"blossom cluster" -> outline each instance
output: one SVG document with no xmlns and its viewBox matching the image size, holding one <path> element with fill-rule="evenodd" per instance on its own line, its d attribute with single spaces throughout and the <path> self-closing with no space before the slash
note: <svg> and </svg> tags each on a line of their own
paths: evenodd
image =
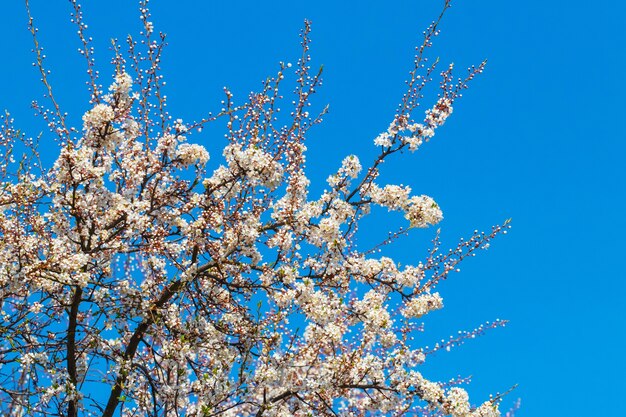
<svg viewBox="0 0 626 417">
<path fill-rule="evenodd" d="M 392 125 L 374 141 L 383 149 L 372 165 L 363 164 L 356 155 L 348 155 L 326 182 L 329 188 L 316 195 L 310 190 L 313 179 L 305 174 L 307 131 L 321 121 L 325 109 L 313 116 L 311 97 L 321 82 L 321 73 L 310 72 L 308 21 L 302 33 L 303 58 L 294 66 L 284 65 L 241 105 L 236 105 L 229 89 L 221 112 L 192 123 L 168 115 L 159 66 L 165 35 L 155 33 L 146 2 L 142 1 L 143 40 L 139 43 L 130 37 L 128 54 L 115 44 L 115 71 L 109 89 L 101 92 L 78 2 L 71 1 L 89 71 L 92 100 L 79 128 L 71 128 L 58 108 L 43 112 L 59 142 L 59 154 L 51 169 L 38 175 L 27 165 L 10 174 L 11 160 L 6 159 L 0 186 L 0 378 L 0 412 L 7 415 L 85 415 L 154 417 L 159 415 L 212 416 L 286 416 L 449 415 L 456 417 L 499 417 L 497 398 L 475 406 L 459 382 L 443 383 L 428 379 L 417 370 L 438 348 L 430 350 L 416 341 L 427 315 L 443 308 L 443 298 L 435 289 L 462 260 L 489 246 L 489 242 L 508 228 L 508 224 L 494 227 L 490 233 L 476 233 L 449 252 L 441 252 L 437 236 L 426 258 L 404 265 L 375 251 L 416 228 L 427 228 L 443 221 L 442 211 L 431 197 L 413 194 L 409 185 L 377 185 L 382 161 L 406 147 L 415 151 L 451 114 L 456 92 L 445 89 L 421 124 L 410 122 L 417 88 L 412 84 Z M 402 213 L 409 224 L 372 249 L 359 243 L 356 233 L 375 205 Z M 222 118 L 229 120 L 222 158 L 213 158 L 195 133 L 208 123 Z M 295 71 L 295 98 L 289 118 L 279 113 L 280 89 L 288 71 Z M 17 130 L 3 129 L 1 147 L 17 137 Z M 426 47 L 436 29 L 436 24 L 427 31 Z M 465 338 L 482 333 L 481 327 Z"/>
<path fill-rule="evenodd" d="M 417 196 L 410 196 L 411 189 L 407 186 L 393 185 L 388 185 L 382 188 L 375 183 L 371 183 L 366 194 L 371 200 L 375 204 L 388 208 L 390 210 L 401 210 L 405 212 L 405 217 L 410 223 L 411 227 L 425 228 L 429 226 L 438 224 L 443 218 L 443 213 L 435 201 L 430 197 L 425 195 Z"/>
</svg>

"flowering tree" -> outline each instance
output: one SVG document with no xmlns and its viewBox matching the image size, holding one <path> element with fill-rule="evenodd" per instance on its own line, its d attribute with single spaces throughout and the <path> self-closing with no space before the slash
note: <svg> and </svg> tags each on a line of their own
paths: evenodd
<svg viewBox="0 0 626 417">
<path fill-rule="evenodd" d="M 405 215 L 406 225 L 377 246 L 441 222 L 443 212 L 432 198 L 414 193 L 409 187 L 378 182 L 381 163 L 402 150 L 417 151 L 451 115 L 455 100 L 485 64 L 471 68 L 464 79 L 453 81 L 452 66 L 441 72 L 440 93 L 426 112 L 419 111 L 423 88 L 433 79 L 437 63 L 428 64 L 423 55 L 438 32 L 439 19 L 429 27 L 417 52 L 406 91 L 387 130 L 373 140 L 379 155 L 365 169 L 355 155 L 346 156 L 338 170 L 328 177 L 328 190 L 311 198 L 305 169 L 307 132 L 322 120 L 325 110 L 312 115 L 309 102 L 321 82 L 321 72 L 310 72 L 308 21 L 302 32 L 302 57 L 293 69 L 286 63 L 243 103 L 236 105 L 228 89 L 222 111 L 192 124 L 171 118 L 166 110 L 159 64 L 166 36 L 154 32 L 145 0 L 140 7 L 144 29 L 140 42 L 128 36 L 126 47 L 114 44 L 113 79 L 107 91 L 101 88 L 79 4 L 71 1 L 89 77 L 91 107 L 82 118 L 82 128 L 71 128 L 53 95 L 32 18 L 28 22 L 35 41 L 36 62 L 52 106 L 34 105 L 58 141 L 59 155 L 51 169 L 37 171 L 37 145 L 13 127 L 9 114 L 5 115 L 0 133 L 2 149 L 0 204 L 0 411 L 6 416 L 296 416 L 451 415 L 457 417 L 498 417 L 499 395 L 473 407 L 459 381 L 433 382 L 417 370 L 429 354 L 504 323 L 499 321 L 462 334 L 431 350 L 416 345 L 413 336 L 421 330 L 421 317 L 444 306 L 436 287 L 464 258 L 488 247 L 490 241 L 508 228 L 507 224 L 473 235 L 449 252 L 440 252 L 438 238 L 424 260 L 401 267 L 391 258 L 374 256 L 375 250 L 358 246 L 355 237 L 362 219 L 377 205 Z M 205 147 L 192 142 L 193 132 L 218 119 L 227 119 L 227 139 L 222 162 L 210 163 Z M 287 74 L 295 74 L 295 98 L 288 116 L 280 114 L 281 89 Z"/>
</svg>

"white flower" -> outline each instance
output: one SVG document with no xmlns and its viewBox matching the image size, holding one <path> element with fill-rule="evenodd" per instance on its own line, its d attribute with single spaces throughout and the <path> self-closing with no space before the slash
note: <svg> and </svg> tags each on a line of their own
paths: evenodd
<svg viewBox="0 0 626 417">
<path fill-rule="evenodd" d="M 464 389 L 457 387 L 452 387 L 449 391 L 446 397 L 448 412 L 454 417 L 469 417 L 470 409 L 469 398 L 468 394 Z"/>
<path fill-rule="evenodd" d="M 354 155 L 350 155 L 342 160 L 342 165 L 336 174 L 334 174 L 328 177 L 327 182 L 331 187 L 335 188 L 338 186 L 344 187 L 350 182 L 345 179 L 350 178 L 356 178 L 361 171 L 362 167 L 358 158 Z"/>
<path fill-rule="evenodd" d="M 429 196 L 421 195 L 423 196 L 417 196 L 411 197 L 405 214 L 405 218 L 410 221 L 411 227 L 424 228 L 438 223 L 444 218 L 441 210 L 435 201 Z"/>
<path fill-rule="evenodd" d="M 123 95 L 127 97 L 132 87 L 133 81 L 131 76 L 128 73 L 124 72 L 123 73 L 119 73 L 115 76 L 115 80 L 113 84 L 108 88 L 111 92 Z"/>
<path fill-rule="evenodd" d="M 374 144 L 377 146 L 390 147 L 392 144 L 391 140 L 391 136 L 388 132 L 384 132 L 377 136 L 374 140 Z"/>
<path fill-rule="evenodd" d="M 339 172 L 344 175 L 353 179 L 357 177 L 362 168 L 358 157 L 354 155 L 347 156 L 342 162 L 342 166 Z"/>
<path fill-rule="evenodd" d="M 200 165 L 204 165 L 209 159 L 209 154 L 205 148 L 201 145 L 184 143 L 179 145 L 176 151 L 176 158 L 180 160 L 181 164 L 184 166 L 189 166 L 195 163 Z"/>
<path fill-rule="evenodd" d="M 391 185 L 387 185 L 382 189 L 375 184 L 372 183 L 368 192 L 369 197 L 371 198 L 373 203 L 386 207 L 390 210 L 398 210 L 406 206 L 409 200 L 409 196 L 411 191 L 411 188 L 407 186 Z"/>
<path fill-rule="evenodd" d="M 402 313 L 406 318 L 418 318 L 432 311 L 443 308 L 443 301 L 439 294 L 440 293 L 429 294 L 431 293 L 426 293 L 412 299 L 406 303 Z"/>
<path fill-rule="evenodd" d="M 30 306 L 29 311 L 36 314 L 40 312 L 42 308 L 43 307 L 41 303 L 37 302 L 35 302 Z"/>
<path fill-rule="evenodd" d="M 425 120 L 429 126 L 435 128 L 444 124 L 446 119 L 453 112 L 452 104 L 451 100 L 447 98 L 440 98 L 437 102 L 433 107 L 433 108 L 426 111 L 426 118 Z"/>
<path fill-rule="evenodd" d="M 442 399 L 444 395 L 444 391 L 438 383 L 432 382 L 424 379 L 423 378 L 419 387 L 423 399 L 428 402 L 432 404 L 436 404 Z"/>
<path fill-rule="evenodd" d="M 87 131 L 94 129 L 99 129 L 114 120 L 115 115 L 112 107 L 106 104 L 100 103 L 83 115 L 84 129 Z"/>
<path fill-rule="evenodd" d="M 252 146 L 244 149 L 241 144 L 231 144 L 226 147 L 223 153 L 228 163 L 230 172 L 236 175 L 244 174 L 253 185 L 259 183 L 268 188 L 273 189 L 279 185 L 283 177 L 283 169 L 280 163 L 275 160 L 274 156 L 257 147 Z"/>
<path fill-rule="evenodd" d="M 494 404 L 489 401 L 484 403 L 470 414 L 471 417 L 500 417 L 501 415 L 496 404 Z"/>
</svg>

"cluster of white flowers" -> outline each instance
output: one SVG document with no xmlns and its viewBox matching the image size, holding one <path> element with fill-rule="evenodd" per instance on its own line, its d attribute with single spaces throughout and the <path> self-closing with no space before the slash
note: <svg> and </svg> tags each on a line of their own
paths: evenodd
<svg viewBox="0 0 626 417">
<path fill-rule="evenodd" d="M 415 151 L 418 147 L 422 145 L 424 141 L 427 141 L 435 135 L 434 127 L 429 125 L 425 125 L 418 123 L 409 125 L 408 130 L 413 134 L 402 137 L 403 142 L 408 144 L 411 151 Z"/>
<path fill-rule="evenodd" d="M 423 267 L 420 263 L 418 266 L 413 266 L 409 265 L 404 267 L 404 269 L 396 274 L 396 279 L 398 283 L 404 286 L 409 287 L 413 287 L 419 284 L 420 281 L 424 278 L 425 274 Z"/>
<path fill-rule="evenodd" d="M 427 110 L 425 120 L 429 127 L 434 128 L 441 126 L 445 123 L 446 119 L 453 113 L 452 101 L 448 98 L 441 97 L 437 102 L 431 109 Z"/>
<path fill-rule="evenodd" d="M 272 211 L 271 216 L 273 220 L 281 223 L 286 222 L 290 224 L 289 229 L 293 228 L 296 232 L 301 233 L 308 228 L 310 220 L 321 215 L 321 205 L 317 202 L 307 202 L 308 188 L 310 181 L 303 172 L 299 171 L 290 175 L 287 179 L 287 187 L 284 195 L 276 200 L 271 206 Z"/>
<path fill-rule="evenodd" d="M 397 138 L 404 144 L 408 144 L 411 151 L 415 151 L 416 149 L 435 135 L 435 129 L 443 125 L 453 110 L 451 99 L 442 97 L 438 99 L 434 106 L 426 111 L 426 116 L 423 123 L 410 123 L 406 117 L 401 117 L 394 119 L 386 131 L 378 135 L 374 140 L 375 145 L 385 148 L 389 148 L 393 146 Z"/>
<path fill-rule="evenodd" d="M 406 210 L 405 217 L 410 223 L 411 227 L 424 228 L 438 223 L 444 218 L 441 210 L 435 201 L 431 197 L 424 195 L 421 196 L 414 196 L 409 199 L 408 204 L 408 209 Z"/>
<path fill-rule="evenodd" d="M 315 289 L 312 281 L 297 282 L 295 286 L 297 296 L 296 301 L 300 306 L 307 317 L 315 323 L 322 326 L 335 321 L 341 311 L 342 306 L 339 299 L 334 294 L 322 292 Z"/>
<path fill-rule="evenodd" d="M 195 144 L 190 144 L 184 143 L 180 144 L 176 150 L 176 158 L 181 161 L 181 164 L 186 167 L 194 164 L 203 165 L 207 163 L 209 159 L 209 154 L 205 148 L 201 145 Z"/>
<path fill-rule="evenodd" d="M 486 401 L 473 411 L 470 415 L 470 417 L 500 417 L 502 413 L 500 413 L 497 405 L 489 401 Z M 507 416 L 509 415 L 507 412 Z"/>
<path fill-rule="evenodd" d="M 321 80 L 309 73 L 307 56 L 296 66 L 298 77 L 292 124 L 283 125 L 278 85 L 289 65 L 242 105 L 235 105 L 229 90 L 220 116 L 228 118 L 224 161 L 206 175 L 209 153 L 205 147 L 187 140 L 214 116 L 189 125 L 168 115 L 159 72 L 161 45 L 149 36 L 153 29 L 145 4 L 140 11 L 145 22 L 144 41 L 131 44 L 129 61 L 114 47 L 118 72 L 103 96 L 90 60 L 92 107 L 83 115 L 83 129 L 76 141 L 61 116 L 56 131 L 63 146 L 49 175 L 7 174 L 5 169 L 0 190 L 0 302 L 2 377 L 10 386 L 0 391 L 0 415 L 9 391 L 37 415 L 88 414 L 97 406 L 103 414 L 144 417 L 160 410 L 173 410 L 190 417 L 211 415 L 281 417 L 445 414 L 454 417 L 500 417 L 495 400 L 473 409 L 465 389 L 425 379 L 417 370 L 432 351 L 420 347 L 415 335 L 424 328 L 419 318 L 444 306 L 435 285 L 474 248 L 486 248 L 494 235 L 476 234 L 448 256 L 440 256 L 438 239 L 424 263 L 403 266 L 391 257 L 371 255 L 411 230 L 439 223 L 444 216 L 432 197 L 413 194 L 409 185 L 377 185 L 385 157 L 407 148 L 415 151 L 450 116 L 455 92 L 442 83 L 444 93 L 420 124 L 411 119 L 419 89 L 414 85 L 394 121 L 374 141 L 381 153 L 364 171 L 357 155 L 346 156 L 319 197 L 310 198 L 306 164 L 305 132 L 320 119 L 308 115 L 309 96 Z M 364 249 L 359 235 L 364 219 L 376 205 L 404 214 L 411 225 L 389 233 L 388 238 Z M 47 385 L 38 388 L 10 377 L 21 368 L 26 376 L 45 379 Z M 87 404 L 81 394 L 104 388 L 109 399 Z M 137 73 L 136 94 L 132 77 L 122 70 L 127 63 Z M 483 330 L 479 330 L 454 337 L 444 348 Z M 309 40 L 305 31 L 302 44 L 306 55 Z"/>
<path fill-rule="evenodd" d="M 354 301 L 353 308 L 357 314 L 358 320 L 362 322 L 364 326 L 363 335 L 364 340 L 368 340 L 368 343 L 373 343 L 378 339 L 383 347 L 387 348 L 396 343 L 398 339 L 393 329 L 394 321 L 390 313 L 388 308 L 385 304 L 386 298 L 385 294 L 375 290 L 369 290 L 361 300 Z"/>
<path fill-rule="evenodd" d="M 467 391 L 461 388 L 457 387 L 453 387 L 448 390 L 446 397 L 446 411 L 450 413 L 454 417 L 469 417 L 470 410 L 469 397 Z"/>
<path fill-rule="evenodd" d="M 406 208 L 411 192 L 411 188 L 407 186 L 395 185 L 385 185 L 382 189 L 374 183 L 369 186 L 368 195 L 375 204 L 388 208 L 390 210 L 401 210 Z"/>
<path fill-rule="evenodd" d="M 325 246 L 329 249 L 336 251 L 343 249 L 346 243 L 342 230 L 342 226 L 354 213 L 354 207 L 342 199 L 336 198 L 332 198 L 328 203 L 328 207 L 327 214 L 315 225 L 310 226 L 306 235 L 306 240 L 313 245 L 320 247 Z M 313 206 L 310 214 L 316 214 Z M 324 200 L 327 194 L 320 200 Z"/>
<path fill-rule="evenodd" d="M 485 402 L 480 406 L 472 410 L 472 408 L 469 402 L 469 395 L 464 389 L 457 387 L 453 387 L 448 390 L 445 397 L 442 408 L 444 412 L 454 417 L 500 417 L 497 405 L 489 401 Z"/>
<path fill-rule="evenodd" d="M 436 310 L 443 308 L 443 300 L 438 293 L 431 294 L 429 293 L 425 293 L 411 299 L 405 303 L 402 313 L 405 317 L 412 318 L 418 318 L 425 315 L 430 312 Z"/>
<path fill-rule="evenodd" d="M 48 358 L 45 352 L 28 352 L 21 355 L 20 360 L 21 367 L 24 369 L 28 369 L 34 364 L 45 364 Z"/>
<path fill-rule="evenodd" d="M 374 143 L 376 146 L 387 147 L 391 147 L 392 145 L 392 135 L 388 132 L 383 132 L 374 139 Z"/>
<path fill-rule="evenodd" d="M 445 394 L 444 390 L 439 383 L 433 382 L 426 379 L 417 371 L 410 371 L 410 375 L 409 382 L 419 390 L 421 398 L 430 404 L 435 406 L 435 408 L 439 408 L 439 404 L 441 404 Z"/>
<path fill-rule="evenodd" d="M 363 257 L 365 256 L 350 256 L 346 261 L 347 266 L 348 270 L 354 277 L 357 281 L 361 281 L 365 278 L 370 278 L 380 273 L 382 270 L 381 262 L 379 260 L 368 258 Z"/>
<path fill-rule="evenodd" d="M 345 187 L 348 183 L 347 179 L 355 179 L 361 171 L 362 167 L 360 162 L 357 156 L 353 155 L 350 155 L 343 159 L 342 164 L 340 168 L 336 174 L 329 176 L 327 180 L 328 184 L 332 187 L 337 187 L 338 185 L 342 185 Z"/>
<path fill-rule="evenodd" d="M 112 107 L 107 104 L 101 103 L 97 104 L 90 110 L 83 115 L 84 130 L 87 131 L 95 130 L 98 131 L 103 128 L 106 124 L 111 123 L 115 117 L 115 113 Z"/>
<path fill-rule="evenodd" d="M 241 144 L 235 143 L 225 147 L 223 154 L 228 164 L 230 172 L 234 175 L 245 175 L 247 181 L 254 185 L 260 184 L 268 188 L 273 189 L 279 185 L 283 177 L 283 170 L 281 164 L 276 160 L 277 158 L 258 147 L 252 146 L 244 148 Z"/>
<path fill-rule="evenodd" d="M 103 96 L 103 102 L 95 104 L 93 108 L 84 114 L 83 118 L 84 144 L 93 147 L 103 147 L 111 150 L 122 141 L 126 138 L 137 136 L 137 124 L 130 115 L 130 109 L 134 96 L 131 96 L 131 92 L 133 81 L 129 74 L 123 72 L 117 74 L 109 88 L 110 93 Z M 113 126 L 116 122 L 120 122 L 120 126 L 114 128 Z M 127 133 L 123 135 L 121 130 Z"/>
<path fill-rule="evenodd" d="M 437 409 L 448 415 L 455 417 L 501 417 L 497 404 L 490 401 L 484 402 L 480 407 L 473 409 L 470 404 L 468 393 L 463 389 L 459 387 L 453 387 L 446 391 L 440 384 L 427 380 L 418 371 L 410 371 L 408 380 L 411 385 L 416 387 L 420 394 L 421 398 L 428 402 L 432 409 Z"/>
<path fill-rule="evenodd" d="M 162 135 L 158 138 L 156 147 L 155 152 L 158 155 L 168 155 L 172 156 L 172 157 L 176 155 L 176 149 L 179 143 L 186 139 L 184 136 L 175 134 L 169 131 L 167 131 Z"/>
<path fill-rule="evenodd" d="M 405 212 L 405 217 L 410 223 L 411 227 L 424 228 L 439 223 L 443 218 L 443 214 L 441 210 L 434 200 L 430 197 L 425 195 L 409 197 L 411 190 L 409 186 L 389 185 L 381 188 L 374 183 L 371 183 L 366 193 L 373 203 L 386 207 L 390 210 L 401 210 Z"/>
<path fill-rule="evenodd" d="M 125 72 L 121 72 L 116 75 L 114 79 L 114 83 L 110 85 L 109 91 L 114 94 L 117 94 L 123 97 L 128 97 L 132 88 L 133 82 L 132 78 L 129 74 Z"/>
<path fill-rule="evenodd" d="M 419 123 L 409 123 L 406 117 L 402 117 L 397 119 L 394 119 L 386 131 L 378 135 L 374 140 L 374 145 L 389 148 L 395 143 L 396 138 L 399 138 L 402 143 L 408 144 L 411 151 L 415 151 L 424 141 L 427 141 L 435 135 L 434 129 L 436 126 L 428 124 L 426 125 Z"/>
</svg>

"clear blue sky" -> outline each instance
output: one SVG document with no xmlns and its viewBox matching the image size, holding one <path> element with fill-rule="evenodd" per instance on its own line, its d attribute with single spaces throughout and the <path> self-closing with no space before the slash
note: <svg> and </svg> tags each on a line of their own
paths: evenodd
<svg viewBox="0 0 626 417">
<path fill-rule="evenodd" d="M 626 388 L 626 324 L 625 244 L 626 218 L 626 136 L 624 132 L 626 45 L 626 3 L 606 0 L 586 1 L 572 0 L 511 2 L 490 0 L 458 0 L 448 12 L 431 56 L 455 62 L 460 70 L 487 57 L 487 69 L 455 107 L 454 113 L 433 141 L 414 154 L 404 155 L 388 166 L 387 179 L 412 185 L 415 192 L 431 195 L 444 208 L 443 245 L 453 245 L 458 238 L 511 217 L 514 227 L 509 235 L 496 241 L 488 252 L 461 265 L 463 270 L 440 287 L 447 308 L 428 317 L 425 344 L 498 317 L 512 322 L 452 352 L 432 357 L 425 373 L 443 378 L 474 375 L 469 391 L 476 400 L 519 382 L 519 387 L 504 404 L 522 396 L 521 416 L 621 416 Z M 310 137 L 309 169 L 323 179 L 347 153 L 355 153 L 367 161 L 374 155 L 373 138 L 388 126 L 403 88 L 403 81 L 412 61 L 412 47 L 420 41 L 420 33 L 438 13 L 441 1 L 255 1 L 222 2 L 181 0 L 153 2 L 153 22 L 170 36 L 164 64 L 172 114 L 191 120 L 219 107 L 221 88 L 226 84 L 241 98 L 275 70 L 277 61 L 297 61 L 299 33 L 304 17 L 313 20 L 313 65 L 325 64 L 325 83 L 316 103 L 330 105 L 330 115 Z M 4 2 L 0 20 L 0 107 L 11 110 L 18 125 L 34 136 L 40 131 L 28 104 L 43 93 L 29 53 L 31 45 L 22 1 Z M 83 65 L 74 52 L 78 46 L 66 2 L 32 0 L 59 100 L 77 121 L 86 106 Z M 85 17 L 95 38 L 102 70 L 110 56 L 106 49 L 109 37 L 123 37 L 139 28 L 134 1 L 111 0 L 85 1 Z M 396 247 L 398 258 L 410 260 L 432 236 L 432 230 L 423 232 Z M 111 74 L 103 72 L 106 83 Z"/>
</svg>

